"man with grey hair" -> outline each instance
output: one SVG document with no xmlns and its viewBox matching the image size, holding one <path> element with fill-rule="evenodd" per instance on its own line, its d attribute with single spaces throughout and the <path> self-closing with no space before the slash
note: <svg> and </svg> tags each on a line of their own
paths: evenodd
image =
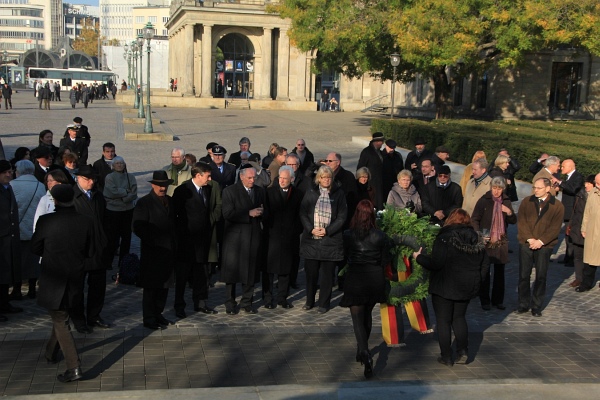
<svg viewBox="0 0 600 400">
<path fill-rule="evenodd" d="M 239 156 L 240 156 L 240 166 L 239 164 L 236 173 L 235 181 L 236 183 L 239 179 L 239 174 L 241 169 L 243 165 L 248 164 L 250 156 L 252 155 L 250 152 L 246 151 L 242 151 Z"/>
<path fill-rule="evenodd" d="M 467 184 L 462 207 L 465 210 L 471 215 L 478 200 L 491 189 L 490 183 L 492 179 L 488 174 L 488 161 L 484 158 L 476 159 L 472 164 L 472 177 Z"/>
<path fill-rule="evenodd" d="M 312 152 L 307 148 L 304 139 L 297 139 L 295 148 L 289 154 L 296 154 L 299 160 L 299 167 L 295 170 L 301 172 L 296 174 L 296 179 L 301 174 L 306 174 L 308 169 L 314 164 L 314 156 Z"/>
<path fill-rule="evenodd" d="M 221 271 L 221 280 L 226 283 L 226 313 L 230 315 L 237 313 L 236 290 L 236 283 L 242 283 L 242 296 L 240 302 L 240 308 L 247 313 L 252 314 L 257 312 L 252 304 L 255 280 L 261 261 L 262 253 L 263 223 L 269 208 L 265 189 L 254 185 L 256 170 L 248 163 L 240 172 L 240 179 L 236 184 L 226 187 L 222 193 L 222 212 L 224 223 L 223 245 Z"/>
<path fill-rule="evenodd" d="M 546 160 L 545 165 L 534 177 L 532 183 L 541 178 L 549 179 L 552 183 L 553 178 L 558 172 L 560 168 L 560 159 L 555 156 L 549 156 Z M 558 184 L 551 184 L 550 194 L 553 196 L 556 196 L 558 191 Z M 536 191 L 534 190 L 536 189 L 532 190 L 532 194 Z"/>
<path fill-rule="evenodd" d="M 175 189 L 184 182 L 191 179 L 191 167 L 187 163 L 185 159 L 185 155 L 186 153 L 184 149 L 179 147 L 177 147 L 172 150 L 171 155 L 171 163 L 163 168 L 167 173 L 168 177 L 173 180 L 173 183 L 168 186 L 167 195 L 172 196 Z"/>
<path fill-rule="evenodd" d="M 246 137 L 242 137 L 239 142 L 239 145 L 240 151 L 232 153 L 229 158 L 227 163 L 234 164 L 238 169 L 241 165 L 241 153 L 244 152 L 250 152 L 250 148 L 251 144 L 250 139 Z"/>
<path fill-rule="evenodd" d="M 278 174 L 278 183 L 267 189 L 267 194 L 269 206 L 269 213 L 264 222 L 268 246 L 266 268 L 262 275 L 262 285 L 265 308 L 274 309 L 278 305 L 285 309 L 294 307 L 287 300 L 289 290 L 290 276 L 298 269 L 299 255 L 300 235 L 302 231 L 302 227 L 299 216 L 300 206 L 303 196 L 298 189 L 292 185 L 295 175 L 292 167 L 287 165 L 280 167 Z M 275 274 L 278 278 L 276 305 L 273 301 L 273 286 Z"/>
<path fill-rule="evenodd" d="M 35 165 L 29 160 L 20 160 L 15 164 L 16 170 L 16 179 L 11 182 L 12 187 L 18 207 L 19 217 L 21 267 L 21 277 L 28 279 L 29 285 L 28 297 L 32 298 L 36 298 L 36 285 L 39 274 L 39 258 L 32 253 L 31 248 L 31 238 L 33 234 L 34 223 L 34 219 L 38 204 L 40 200 L 46 193 L 45 186 L 34 177 Z M 22 300 L 21 288 L 22 278 L 12 284 L 14 285 L 10 297 L 11 300 Z"/>
<path fill-rule="evenodd" d="M 286 166 L 290 166 L 294 172 L 294 177 L 292 185 L 299 190 L 302 196 L 310 189 L 312 184 L 311 179 L 306 176 L 302 171 L 301 167 L 302 165 L 298 155 L 295 153 L 291 153 L 286 156 L 285 163 Z M 274 185 L 278 185 L 277 181 Z"/>
</svg>

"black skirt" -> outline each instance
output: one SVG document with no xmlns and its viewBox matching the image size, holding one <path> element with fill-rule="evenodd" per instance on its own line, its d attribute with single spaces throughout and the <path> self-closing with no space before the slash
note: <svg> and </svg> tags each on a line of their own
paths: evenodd
<svg viewBox="0 0 600 400">
<path fill-rule="evenodd" d="M 344 294 L 339 306 L 346 307 L 361 305 L 372 305 L 378 303 L 386 302 L 385 289 L 385 280 L 383 267 L 378 265 L 357 264 L 353 264 L 348 266 L 347 272 L 345 276 L 344 285 Z"/>
</svg>

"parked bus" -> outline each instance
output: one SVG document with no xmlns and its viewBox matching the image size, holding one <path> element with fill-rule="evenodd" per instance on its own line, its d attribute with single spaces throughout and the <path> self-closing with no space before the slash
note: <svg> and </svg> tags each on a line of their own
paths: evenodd
<svg viewBox="0 0 600 400">
<path fill-rule="evenodd" d="M 44 83 L 51 80 L 54 82 L 58 81 L 61 82 L 61 90 L 66 91 L 70 90 L 73 86 L 80 83 L 90 85 L 95 83 L 99 84 L 104 83 L 109 84 L 110 80 L 114 85 L 117 81 L 118 76 L 111 71 L 95 70 L 91 70 L 76 68 L 65 69 L 49 68 L 42 68 L 30 67 L 28 71 L 28 87 L 33 89 L 36 81 L 40 80 Z"/>
</svg>

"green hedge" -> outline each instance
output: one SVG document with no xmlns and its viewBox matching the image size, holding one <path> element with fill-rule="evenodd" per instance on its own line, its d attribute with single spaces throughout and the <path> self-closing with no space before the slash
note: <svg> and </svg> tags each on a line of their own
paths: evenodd
<svg viewBox="0 0 600 400">
<path fill-rule="evenodd" d="M 516 174 L 517 179 L 529 181 L 534 177 L 528 170 L 529 165 L 543 152 L 560 157 L 560 159 L 572 158 L 577 165 L 577 169 L 585 176 L 600 172 L 600 123 L 595 121 L 546 122 L 538 121 L 500 121 L 488 122 L 468 120 L 436 120 L 429 122 L 411 119 L 378 119 L 372 121 L 371 132 L 379 131 L 398 142 L 399 146 L 412 149 L 416 138 L 422 137 L 427 140 L 427 147 L 431 149 L 443 144 L 450 149 L 451 161 L 468 164 L 477 150 L 482 150 L 488 155 L 488 161 L 492 162 L 500 148 L 507 148 L 512 156 L 520 162 L 522 169 Z"/>
</svg>

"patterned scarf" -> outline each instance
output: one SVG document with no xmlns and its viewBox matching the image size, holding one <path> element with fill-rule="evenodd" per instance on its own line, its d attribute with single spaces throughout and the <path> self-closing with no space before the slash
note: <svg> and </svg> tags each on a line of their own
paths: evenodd
<svg viewBox="0 0 600 400">
<path fill-rule="evenodd" d="M 490 232 L 490 247 L 494 247 L 494 244 L 501 241 L 505 235 L 504 216 L 502 212 L 502 196 L 497 198 L 492 196 L 494 204 L 492 215 L 492 220 Z"/>
<path fill-rule="evenodd" d="M 331 202 L 329 197 L 329 193 L 328 189 L 319 187 L 320 195 L 315 206 L 314 215 L 314 228 L 324 228 L 328 227 L 331 222 L 332 211 Z M 322 239 L 322 237 L 313 236 L 313 239 Z"/>
</svg>

